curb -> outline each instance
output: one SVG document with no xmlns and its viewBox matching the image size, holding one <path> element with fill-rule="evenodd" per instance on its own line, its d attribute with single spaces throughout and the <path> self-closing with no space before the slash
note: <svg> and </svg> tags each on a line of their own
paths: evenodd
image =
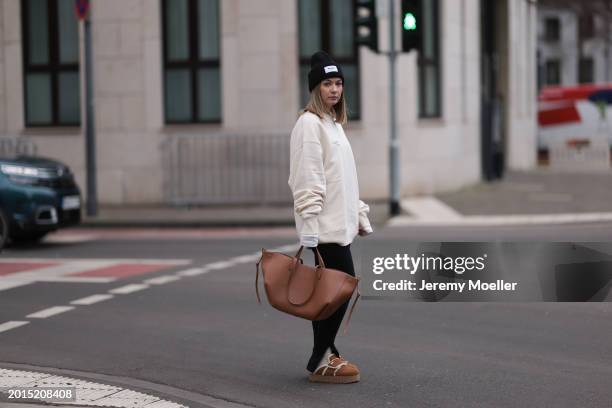
<svg viewBox="0 0 612 408">
<path fill-rule="evenodd" d="M 400 216 L 390 219 L 386 225 L 390 227 L 419 226 L 477 226 L 532 225 L 551 225 L 583 223 L 612 222 L 612 212 L 605 212 L 603 213 L 577 213 L 555 214 L 515 215 L 468 216 L 463 216 L 451 219 L 435 219 L 421 218 L 410 216 Z"/>
<path fill-rule="evenodd" d="M 17 370 L 21 373 L 36 374 L 50 376 L 54 378 L 68 378 L 77 382 L 123 389 L 123 392 L 153 396 L 161 402 L 150 402 L 144 405 L 129 405 L 133 408 L 145 407 L 149 404 L 152 408 L 158 403 L 159 407 L 166 406 L 183 406 L 191 408 L 252 408 L 250 406 L 178 388 L 168 385 L 155 383 L 138 379 L 65 369 L 46 367 L 42 367 L 24 364 L 0 362 L 0 370 Z M 47 403 L 43 401 L 32 402 L 26 401 L 34 407 L 63 406 L 67 405 L 80 408 L 96 406 L 119 407 L 124 407 L 128 405 L 105 405 L 97 401 L 90 403 L 77 405 L 73 403 Z M 1 397 L 0 406 L 4 406 L 5 397 Z M 24 404 L 19 404 L 14 408 L 21 408 Z"/>
<path fill-rule="evenodd" d="M 196 220 L 192 221 L 174 220 L 109 220 L 85 219 L 77 227 L 94 228 L 141 228 L 145 227 L 150 228 L 251 228 L 274 227 L 287 227 L 296 225 L 294 220 L 266 220 L 236 221 L 218 220 L 204 221 Z"/>
</svg>

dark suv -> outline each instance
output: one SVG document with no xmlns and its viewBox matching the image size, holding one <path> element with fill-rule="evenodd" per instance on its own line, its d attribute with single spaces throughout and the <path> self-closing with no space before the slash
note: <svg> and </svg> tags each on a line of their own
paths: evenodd
<svg viewBox="0 0 612 408">
<path fill-rule="evenodd" d="M 50 232 L 66 226 L 78 224 L 81 219 L 81 198 L 80 191 L 74 180 L 74 176 L 66 165 L 54 160 L 40 157 L 26 156 L 20 156 L 10 159 L 0 158 L 0 249 L 9 238 L 14 241 L 25 240 L 31 241 L 40 239 Z"/>
</svg>

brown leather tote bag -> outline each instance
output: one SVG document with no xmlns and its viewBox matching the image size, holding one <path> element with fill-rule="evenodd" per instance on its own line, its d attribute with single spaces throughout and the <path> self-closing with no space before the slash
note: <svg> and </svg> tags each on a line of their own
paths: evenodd
<svg viewBox="0 0 612 408">
<path fill-rule="evenodd" d="M 301 255 L 304 247 L 302 245 L 294 257 L 282 253 L 268 251 L 262 248 L 262 256 L 256 264 L 256 274 L 255 285 L 258 303 L 261 303 L 258 287 L 259 267 L 261 263 L 265 289 L 269 302 L 274 308 L 289 314 L 310 320 L 323 320 L 328 318 L 343 304 L 352 297 L 353 293 L 357 290 L 357 295 L 352 306 L 346 323 L 345 332 L 348 325 L 355 305 L 360 295 L 358 289 L 359 279 L 339 270 L 326 268 L 319 251 L 315 247 L 315 252 L 320 265 L 315 267 L 302 264 Z"/>
</svg>

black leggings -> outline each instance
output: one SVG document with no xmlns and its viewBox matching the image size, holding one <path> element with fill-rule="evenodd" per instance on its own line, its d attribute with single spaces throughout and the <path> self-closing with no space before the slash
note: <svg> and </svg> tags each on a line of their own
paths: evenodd
<svg viewBox="0 0 612 408">
<path fill-rule="evenodd" d="M 317 321 L 312 321 L 313 332 L 314 336 L 314 345 L 312 354 L 307 365 L 307 369 L 312 372 L 316 369 L 327 348 L 330 348 L 332 353 L 340 355 L 334 343 L 336 335 L 338 331 L 350 301 L 347 301 L 333 314 L 328 319 Z M 334 243 L 321 243 L 317 247 L 326 267 L 339 270 L 355 276 L 354 266 L 350 250 L 350 244 L 346 246 L 342 246 Z M 315 265 L 319 264 L 318 260 L 315 253 Z M 314 248 L 311 249 L 314 255 Z"/>
</svg>

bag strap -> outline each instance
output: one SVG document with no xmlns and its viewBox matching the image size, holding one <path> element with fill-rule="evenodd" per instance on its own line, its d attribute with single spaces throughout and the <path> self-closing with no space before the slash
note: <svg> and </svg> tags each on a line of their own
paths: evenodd
<svg viewBox="0 0 612 408">
<path fill-rule="evenodd" d="M 298 250 L 291 265 L 291 268 L 295 268 L 298 262 L 302 263 L 303 265 L 303 261 L 301 255 L 305 247 L 302 244 Z M 315 256 L 316 256 L 319 262 L 319 266 L 322 268 L 326 268 L 325 264 L 321 256 L 317 247 L 314 247 Z"/>
<path fill-rule="evenodd" d="M 323 268 L 326 268 L 325 264 L 319 252 L 318 247 L 315 247 L 315 253 L 319 261 L 319 265 Z"/>
<path fill-rule="evenodd" d="M 259 270 L 259 266 L 263 258 L 264 250 L 262 247 L 262 254 L 260 258 L 256 263 L 256 273 L 255 286 L 257 299 L 259 304 L 261 304 L 260 295 L 259 296 L 258 286 Z"/>
<path fill-rule="evenodd" d="M 359 287 L 357 287 L 357 294 L 354 300 L 347 319 L 343 332 L 343 334 L 346 334 L 348 329 L 349 323 L 351 319 L 353 312 L 357 302 L 361 295 L 360 294 Z"/>
</svg>

